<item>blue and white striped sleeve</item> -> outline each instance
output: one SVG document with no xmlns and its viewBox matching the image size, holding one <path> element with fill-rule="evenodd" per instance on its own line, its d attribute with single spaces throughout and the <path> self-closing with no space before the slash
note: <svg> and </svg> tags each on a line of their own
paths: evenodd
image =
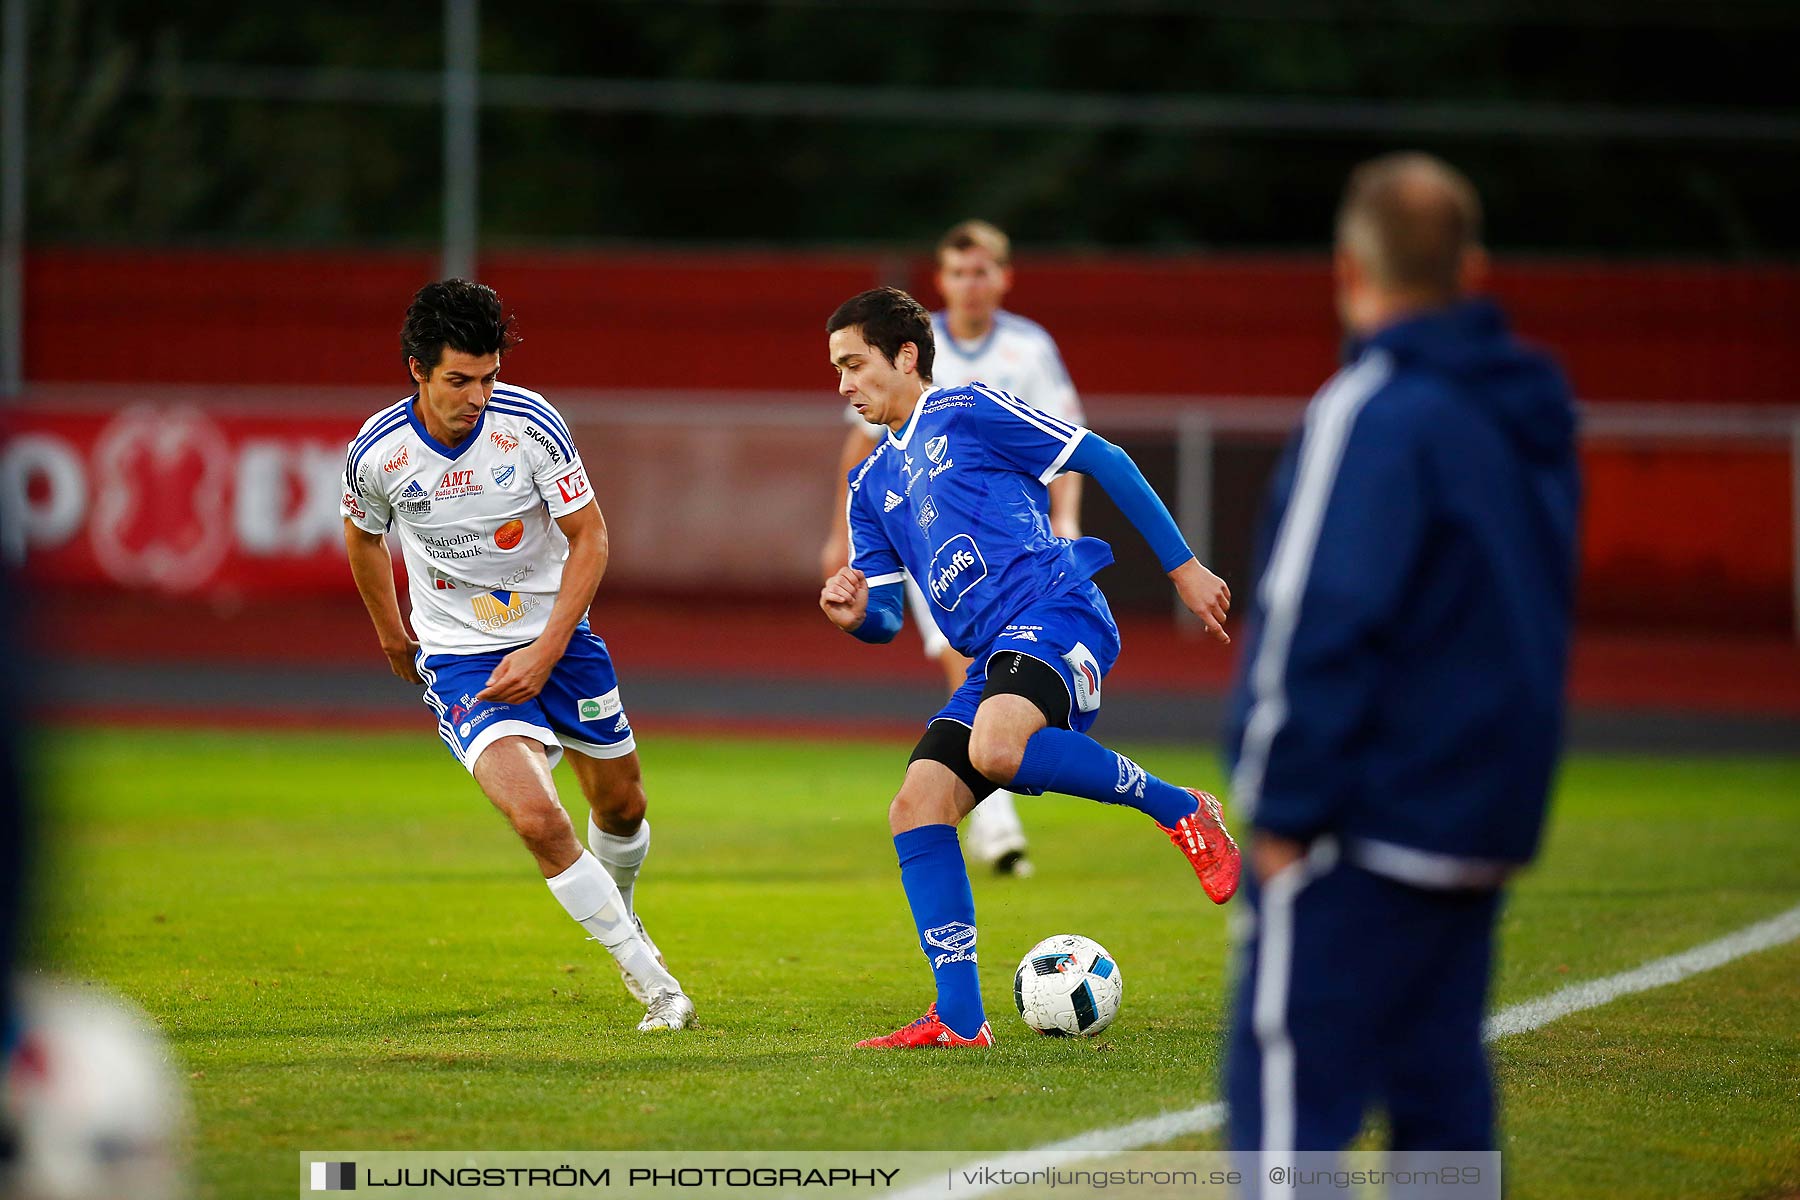
<svg viewBox="0 0 1800 1200">
<path fill-rule="evenodd" d="M 553 518 L 564 516 L 594 502 L 590 482 L 567 425 L 560 413 L 539 393 L 509 385 L 497 385 L 488 404 L 490 411 L 518 419 L 524 443 L 523 449 L 539 493 Z"/>
<path fill-rule="evenodd" d="M 1414 575 L 1432 510 L 1430 484 L 1417 452 L 1419 422 L 1401 409 L 1374 403 L 1391 376 L 1386 355 L 1372 355 L 1341 374 L 1312 402 L 1301 439 L 1292 487 L 1257 593 L 1262 615 L 1242 672 L 1249 706 L 1241 719 L 1232 800 L 1260 828 L 1306 841 L 1333 825 L 1355 786 L 1355 775 L 1341 770 L 1357 738 L 1377 712 L 1387 662 L 1386 633 L 1397 614 L 1406 613 L 1405 588 Z"/>
<path fill-rule="evenodd" d="M 902 561 L 887 534 L 878 521 L 859 500 L 861 491 L 860 481 L 853 478 L 847 499 L 847 526 L 849 534 L 849 566 L 864 573 L 871 591 L 886 584 L 900 583 L 904 578 Z"/>
<path fill-rule="evenodd" d="M 380 482 L 378 446 L 389 436 L 406 427 L 405 406 L 396 406 L 378 414 L 367 423 L 347 448 L 340 514 L 366 533 L 383 533 L 391 522 L 391 507 Z"/>
<path fill-rule="evenodd" d="M 972 384 L 972 390 L 982 399 L 964 420 L 973 429 L 979 440 L 1003 462 L 1047 484 L 1064 469 L 1075 449 L 1087 433 L 1086 429 L 1043 411 L 1008 393 L 980 384 Z"/>
</svg>

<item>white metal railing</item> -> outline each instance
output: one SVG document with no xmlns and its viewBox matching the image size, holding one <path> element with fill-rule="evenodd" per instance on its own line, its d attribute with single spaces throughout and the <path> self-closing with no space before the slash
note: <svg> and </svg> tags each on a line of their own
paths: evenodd
<svg viewBox="0 0 1800 1200">
<path fill-rule="evenodd" d="M 1083 398 L 1096 427 L 1104 432 L 1168 436 L 1175 449 L 1176 473 L 1172 511 L 1197 553 L 1205 559 L 1214 551 L 1213 474 L 1216 448 L 1222 439 L 1269 440 L 1285 437 L 1297 424 L 1306 406 L 1303 398 L 1114 395 L 1092 394 Z M 827 387 L 814 390 L 599 389 L 558 391 L 553 398 L 570 422 L 587 427 L 675 428 L 717 434 L 724 426 L 750 433 L 808 434 L 823 446 L 843 427 L 842 405 Z M 1604 402 L 1581 405 L 1581 437 L 1590 444 L 1729 444 L 1787 454 L 1791 481 L 1787 531 L 1793 554 L 1792 597 L 1796 636 L 1800 638 L 1800 406 Z M 160 385 L 137 387 L 98 384 L 29 386 L 19 401 L 25 407 L 107 409 L 134 404 L 188 405 L 219 413 L 301 412 L 312 418 L 335 413 L 358 422 L 375 407 L 399 398 L 403 389 L 240 387 Z M 1770 537 L 1779 536 L 1780 514 L 1770 514 Z"/>
</svg>

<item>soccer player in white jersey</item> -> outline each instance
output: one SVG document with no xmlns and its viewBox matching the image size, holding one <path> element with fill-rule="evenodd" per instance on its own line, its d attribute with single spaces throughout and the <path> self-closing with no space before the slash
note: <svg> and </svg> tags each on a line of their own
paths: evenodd
<svg viewBox="0 0 1800 1200">
<path fill-rule="evenodd" d="M 1013 280 L 1009 236 L 987 221 L 967 220 L 952 227 L 938 242 L 936 284 L 947 305 L 930 318 L 938 349 L 934 381 L 949 388 L 979 381 L 1015 396 L 1071 425 L 1086 425 L 1085 413 L 1054 341 L 1041 325 L 1001 308 Z M 1001 874 L 1031 875 L 1027 838 L 1011 792 L 1000 788 L 980 803 L 964 824 L 970 856 Z M 848 562 L 847 527 L 841 516 L 845 510 L 845 478 L 868 454 L 884 431 L 846 408 L 846 418 L 853 426 L 845 438 L 838 465 L 834 525 L 822 556 L 823 575 L 828 579 Z M 917 583 L 908 576 L 906 590 L 910 613 L 922 639 L 926 656 L 940 663 L 950 692 L 963 684 L 970 662 L 945 640 Z M 1056 536 L 1079 539 L 1082 476 L 1072 472 L 1059 477 L 1049 486 L 1050 522 Z"/>
<path fill-rule="evenodd" d="M 608 560 L 607 529 L 567 426 L 541 394 L 497 382 L 503 355 L 518 341 L 497 295 L 484 285 L 454 278 L 422 287 L 408 309 L 400 340 L 417 392 L 371 417 L 348 449 L 341 511 L 352 573 L 394 674 L 423 687 L 441 739 L 515 829 L 565 911 L 614 956 L 629 992 L 648 1008 L 638 1031 L 679 1030 L 691 1023 L 695 1009 L 634 914 L 634 886 L 651 838 L 635 742 L 606 645 L 588 628 L 587 611 Z M 581 846 L 557 794 L 551 770 L 565 751 L 589 806 L 588 847 Z M 385 535 L 394 531 L 407 569 L 415 642 L 402 623 Z"/>
</svg>

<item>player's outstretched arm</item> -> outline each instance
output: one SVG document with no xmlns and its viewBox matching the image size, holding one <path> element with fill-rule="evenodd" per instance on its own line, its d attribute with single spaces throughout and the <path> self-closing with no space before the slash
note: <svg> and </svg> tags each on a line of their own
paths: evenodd
<svg viewBox="0 0 1800 1200">
<path fill-rule="evenodd" d="M 1153 549 L 1186 607 L 1203 621 L 1209 633 L 1223 643 L 1231 640 L 1224 627 L 1230 607 L 1230 588 L 1196 559 L 1167 509 L 1130 457 L 1121 449 L 1088 430 L 1065 463 L 1068 468 L 1094 478 Z"/>
<path fill-rule="evenodd" d="M 423 683 L 415 667 L 419 644 L 407 632 L 401 618 L 393 577 L 391 560 L 383 534 L 366 532 L 348 519 L 344 519 L 344 533 L 348 559 L 357 588 L 373 623 L 381 647 L 395 675 L 413 684 Z"/>
</svg>

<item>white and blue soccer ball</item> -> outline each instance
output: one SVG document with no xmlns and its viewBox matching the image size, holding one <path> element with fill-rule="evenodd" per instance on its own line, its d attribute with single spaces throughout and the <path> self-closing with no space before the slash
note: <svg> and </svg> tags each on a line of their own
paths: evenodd
<svg viewBox="0 0 1800 1200">
<path fill-rule="evenodd" d="M 1014 977 L 1014 999 L 1021 1017 L 1028 1026 L 1049 1036 L 1095 1036 L 1110 1026 L 1117 1017 L 1122 999 L 1122 978 L 1116 959 L 1095 941 L 1078 935 L 1057 935 L 1041 941 L 1025 955 Z"/>
<path fill-rule="evenodd" d="M 167 1044 L 140 1010 L 102 989 L 33 977 L 19 989 L 20 1037 L 8 1061 L 0 1062 L 0 1129 L 11 1141 L 11 1153 L 0 1155 L 0 1197 L 16 1200 L 172 1200 L 191 1195 L 185 1176 L 185 1142 L 188 1114 L 185 1090 Z"/>
</svg>

